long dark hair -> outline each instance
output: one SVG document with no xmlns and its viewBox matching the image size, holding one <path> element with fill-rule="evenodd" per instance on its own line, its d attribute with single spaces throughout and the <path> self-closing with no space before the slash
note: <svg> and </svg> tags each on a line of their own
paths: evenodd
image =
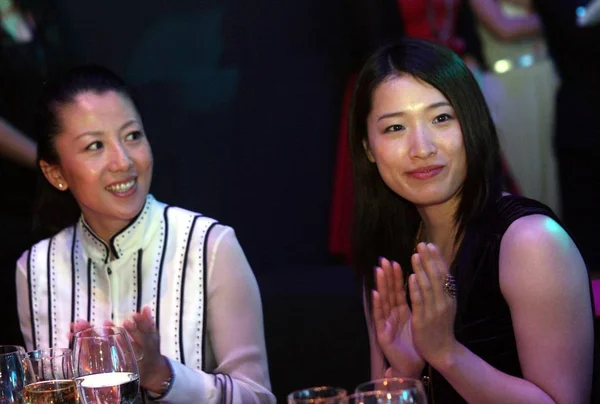
<svg viewBox="0 0 600 404">
<path fill-rule="evenodd" d="M 368 160 L 363 145 L 367 138 L 367 118 L 371 110 L 374 90 L 386 79 L 393 76 L 410 75 L 431 85 L 441 92 L 454 108 L 463 133 L 467 164 L 467 173 L 459 195 L 460 200 L 454 219 L 458 236 L 465 235 L 472 224 L 481 219 L 495 200 L 501 196 L 500 150 L 496 131 L 487 106 L 478 84 L 468 68 L 456 54 L 442 46 L 428 41 L 413 39 L 405 39 L 398 43 L 381 48 L 364 65 L 356 81 L 350 111 L 349 134 L 349 144 L 352 161 L 355 190 L 355 200 L 353 224 L 353 262 L 368 292 L 374 287 L 373 266 L 377 264 L 378 257 L 382 256 L 399 262 L 405 272 L 411 272 L 410 258 L 414 248 L 416 235 L 421 219 L 415 206 L 391 190 L 383 181 L 375 164 Z"/>
<path fill-rule="evenodd" d="M 93 92 L 99 94 L 114 91 L 133 100 L 123 80 L 113 72 L 104 67 L 96 65 L 86 65 L 69 70 L 63 75 L 44 85 L 35 114 L 34 133 L 38 147 L 37 161 L 38 165 L 37 197 L 34 215 L 33 227 L 34 239 L 39 240 L 53 235 L 64 228 L 73 225 L 78 219 L 81 213 L 76 201 L 70 191 L 59 191 L 47 181 L 39 166 L 41 160 L 45 161 L 50 164 L 60 164 L 60 160 L 55 147 L 56 136 L 62 131 L 62 127 L 59 114 L 61 108 L 75 101 L 76 97 L 85 92 Z"/>
</svg>

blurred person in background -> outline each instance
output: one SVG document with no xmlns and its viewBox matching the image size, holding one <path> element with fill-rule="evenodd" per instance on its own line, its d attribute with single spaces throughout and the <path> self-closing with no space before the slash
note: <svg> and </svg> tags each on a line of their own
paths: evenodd
<svg viewBox="0 0 600 404">
<path fill-rule="evenodd" d="M 481 76 L 482 88 L 498 130 L 498 134 L 505 159 L 522 195 L 538 200 L 548 205 L 560 216 L 557 170 L 552 144 L 554 108 L 554 95 L 558 81 L 543 38 L 539 16 L 532 9 L 530 0 L 471 0 L 477 17 L 484 58 L 489 69 Z"/>
<path fill-rule="evenodd" d="M 600 127 L 597 123 L 600 104 L 600 23 L 583 26 L 578 25 L 578 18 L 592 2 L 588 0 L 533 0 L 534 8 L 542 20 L 543 30 L 549 51 L 560 80 L 556 95 L 556 102 L 554 122 L 554 149 L 558 164 L 558 173 L 562 218 L 579 244 L 590 271 L 597 273 L 600 269 L 600 250 L 597 245 L 599 239 L 600 211 L 597 204 L 600 199 L 600 178 L 597 174 L 597 163 L 600 159 Z"/>
<path fill-rule="evenodd" d="M 33 140 L 29 137 L 33 130 L 33 114 L 39 91 L 48 73 L 61 69 L 68 61 L 68 52 L 64 42 L 53 0 L 0 0 L 0 177 L 5 191 L 0 193 L 0 225 L 3 230 L 0 234 L 0 282 L 6 285 L 14 285 L 14 263 L 23 250 L 32 243 L 32 215 L 35 184 L 35 162 L 36 146 Z M 0 306 L 4 308 L 4 324 L 1 344 L 23 344 L 19 328 L 14 287 L 9 287 L 0 296 Z"/>
<path fill-rule="evenodd" d="M 35 167 L 36 155 L 36 147 L 35 142 L 23 134 L 4 119 L 0 118 L 0 155 L 15 162 L 16 163 L 26 167 L 33 168 Z"/>
</svg>

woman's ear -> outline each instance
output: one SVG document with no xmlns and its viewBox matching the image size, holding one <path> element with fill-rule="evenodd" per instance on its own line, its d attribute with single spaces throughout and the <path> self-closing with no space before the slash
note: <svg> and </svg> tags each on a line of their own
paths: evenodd
<svg viewBox="0 0 600 404">
<path fill-rule="evenodd" d="M 64 191 L 68 189 L 68 184 L 63 175 L 60 166 L 57 164 L 50 164 L 44 160 L 40 160 L 39 164 L 42 171 L 45 177 L 50 183 L 53 186 L 59 190 Z"/>
<path fill-rule="evenodd" d="M 368 142 L 368 139 L 363 139 L 363 147 L 369 161 L 373 163 L 375 163 L 375 160 L 374 155 L 373 155 Z"/>
</svg>

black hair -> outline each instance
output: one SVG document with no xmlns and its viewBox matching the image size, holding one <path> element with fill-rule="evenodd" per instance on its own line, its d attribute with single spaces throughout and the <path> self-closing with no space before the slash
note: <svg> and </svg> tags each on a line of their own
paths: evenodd
<svg viewBox="0 0 600 404">
<path fill-rule="evenodd" d="M 486 103 L 478 84 L 468 68 L 459 57 L 447 48 L 429 41 L 414 39 L 405 39 L 398 43 L 383 47 L 373 54 L 364 65 L 356 81 L 350 109 L 349 144 L 352 161 L 355 193 L 353 225 L 353 262 L 368 292 L 374 287 L 373 270 L 380 256 L 399 262 L 405 272 L 411 272 L 410 257 L 414 251 L 416 235 L 421 219 L 414 204 L 398 195 L 384 183 L 375 164 L 368 160 L 364 147 L 367 136 L 367 119 L 372 107 L 373 94 L 377 87 L 388 78 L 408 75 L 431 85 L 445 96 L 453 107 L 462 130 L 466 159 L 466 178 L 460 190 L 458 207 L 454 219 L 458 241 L 464 235 L 471 224 L 480 219 L 495 200 L 501 196 L 501 177 L 500 148 L 495 128 Z"/>
<path fill-rule="evenodd" d="M 121 78 L 109 69 L 96 65 L 86 65 L 71 69 L 56 79 L 45 84 L 35 112 L 34 133 L 38 148 L 37 156 L 38 170 L 37 194 L 33 225 L 34 229 L 34 239 L 42 239 L 53 235 L 64 228 L 75 224 L 81 213 L 78 205 L 70 191 L 60 191 L 50 184 L 44 175 L 40 167 L 40 161 L 44 161 L 50 164 L 60 164 L 60 160 L 55 147 L 55 139 L 62 129 L 60 117 L 60 109 L 76 100 L 77 96 L 86 92 L 101 94 L 112 91 L 119 93 L 133 101 L 129 91 Z"/>
</svg>

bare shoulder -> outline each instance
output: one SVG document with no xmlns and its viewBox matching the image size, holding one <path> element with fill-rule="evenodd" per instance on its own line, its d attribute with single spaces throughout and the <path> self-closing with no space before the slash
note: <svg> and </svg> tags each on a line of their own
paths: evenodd
<svg viewBox="0 0 600 404">
<path fill-rule="evenodd" d="M 564 228 L 551 218 L 543 215 L 524 216 L 512 223 L 501 240 L 499 263 L 499 279 L 501 292 L 510 310 L 519 359 L 524 378 L 547 392 L 557 403 L 574 402 L 588 402 L 592 377 L 593 329 L 593 315 L 587 270 L 578 249 Z"/>
<path fill-rule="evenodd" d="M 513 254 L 532 253 L 534 248 L 540 252 L 556 253 L 560 254 L 574 249 L 576 251 L 576 246 L 564 228 L 551 218 L 547 216 L 538 214 L 521 217 L 514 221 L 507 229 L 502 239 L 501 248 L 501 253 Z"/>
<path fill-rule="evenodd" d="M 587 283 L 587 271 L 580 253 L 575 244 L 564 228 L 551 218 L 544 215 L 530 215 L 518 219 L 509 226 L 501 241 L 499 266 L 500 270 L 500 283 L 504 296 L 509 298 L 512 291 L 527 291 L 534 294 L 534 290 L 560 289 L 562 287 L 568 288 L 571 283 L 573 287 L 580 287 Z"/>
</svg>

